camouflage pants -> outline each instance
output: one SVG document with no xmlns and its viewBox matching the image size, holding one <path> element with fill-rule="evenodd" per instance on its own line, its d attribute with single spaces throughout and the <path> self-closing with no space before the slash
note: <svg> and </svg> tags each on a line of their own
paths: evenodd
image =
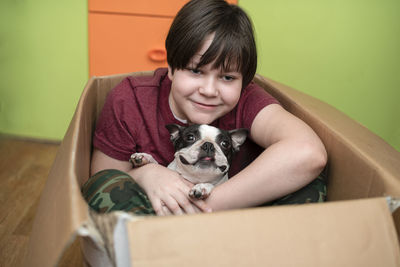
<svg viewBox="0 0 400 267">
<path fill-rule="evenodd" d="M 82 193 L 89 206 L 94 210 L 100 213 L 105 213 L 120 210 L 131 212 L 138 215 L 155 215 L 150 201 L 141 187 L 127 174 L 118 170 L 105 170 L 97 173 L 91 177 L 82 187 Z M 326 198 L 326 176 L 324 171 L 314 180 L 308 185 L 293 193 L 272 202 L 267 203 L 261 206 L 312 203 L 319 202 L 324 202 Z"/>
</svg>

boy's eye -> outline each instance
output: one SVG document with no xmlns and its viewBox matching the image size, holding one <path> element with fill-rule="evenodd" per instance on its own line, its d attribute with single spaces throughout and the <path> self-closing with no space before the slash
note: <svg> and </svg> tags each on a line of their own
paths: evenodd
<svg viewBox="0 0 400 267">
<path fill-rule="evenodd" d="M 224 77 L 223 75 L 223 80 L 227 81 L 231 81 L 235 79 L 234 78 L 233 76 L 225 75 Z"/>
<path fill-rule="evenodd" d="M 191 73 L 192 71 L 192 73 L 197 75 L 202 73 L 201 72 L 199 69 L 195 69 L 191 68 L 192 69 L 189 69 Z"/>
<path fill-rule="evenodd" d="M 230 75 L 226 74 L 227 75 L 221 75 L 221 79 L 224 81 L 225 81 L 229 82 L 234 80 L 238 78 L 234 75 Z"/>
</svg>

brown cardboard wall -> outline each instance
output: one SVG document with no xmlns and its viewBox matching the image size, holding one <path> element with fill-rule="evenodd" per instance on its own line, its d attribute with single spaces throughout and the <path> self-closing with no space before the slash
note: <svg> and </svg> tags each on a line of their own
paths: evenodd
<svg viewBox="0 0 400 267">
<path fill-rule="evenodd" d="M 287 110 L 303 120 L 314 129 L 322 140 L 328 152 L 329 160 L 329 181 L 328 200 L 339 200 L 354 199 L 387 195 L 399 196 L 400 190 L 400 153 L 366 128 L 335 108 L 315 98 L 271 80 L 257 76 L 257 82 L 280 101 Z"/>
<path fill-rule="evenodd" d="M 185 266 L 185 262 L 193 266 L 322 266 L 326 267 L 383 266 L 400 266 L 399 247 L 392 221 L 385 198 L 373 199 L 311 205 L 305 205 L 300 208 L 292 206 L 264 209 L 251 209 L 238 211 L 218 213 L 204 216 L 188 216 L 184 218 L 173 217 L 156 220 L 148 220 L 130 223 L 128 228 L 131 244 L 131 261 L 137 266 Z"/>
</svg>

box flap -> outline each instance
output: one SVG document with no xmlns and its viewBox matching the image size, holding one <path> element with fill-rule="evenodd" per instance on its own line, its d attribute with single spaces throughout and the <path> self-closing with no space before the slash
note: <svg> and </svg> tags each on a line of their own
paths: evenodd
<svg viewBox="0 0 400 267">
<path fill-rule="evenodd" d="M 159 218 L 129 223 L 128 228 L 131 249 L 131 260 L 134 266 L 204 266 L 341 266 L 400 266 L 400 251 L 392 217 L 385 198 L 380 198 L 330 203 L 264 208 L 188 216 Z"/>
<path fill-rule="evenodd" d="M 82 94 L 73 117 L 58 152 L 49 174 L 45 187 L 43 191 L 35 218 L 25 259 L 24 266 L 39 266 L 43 267 L 56 265 L 65 250 L 74 240 L 79 230 L 89 219 L 88 206 L 81 194 L 80 187 L 89 178 L 92 139 L 92 132 L 96 123 L 96 119 L 104 103 L 105 98 L 109 90 L 122 80 L 128 74 L 123 74 L 105 77 L 94 77 L 89 80 Z M 138 72 L 131 75 L 140 75 L 147 74 L 147 72 Z"/>
<path fill-rule="evenodd" d="M 88 210 L 87 205 L 81 194 L 78 182 L 78 177 L 89 177 L 89 170 L 91 147 L 91 130 L 86 130 L 92 127 L 90 118 L 94 115 L 89 109 L 95 104 L 96 98 L 92 99 L 94 96 L 88 96 L 89 89 L 93 84 L 93 78 L 88 83 L 88 84 L 82 95 L 72 120 L 61 144 L 54 162 L 48 176 L 45 187 L 42 193 L 33 225 L 24 266 L 39 266 L 43 267 L 56 265 L 65 250 L 74 240 L 78 230 L 84 222 L 88 220 Z"/>
</svg>

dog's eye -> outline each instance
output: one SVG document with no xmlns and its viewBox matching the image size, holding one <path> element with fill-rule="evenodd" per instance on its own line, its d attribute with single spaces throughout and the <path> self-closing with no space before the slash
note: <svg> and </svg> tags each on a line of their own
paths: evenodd
<svg viewBox="0 0 400 267">
<path fill-rule="evenodd" d="M 196 138 L 194 134 L 188 134 L 185 136 L 185 140 L 188 142 L 193 142 L 197 139 Z"/>
<path fill-rule="evenodd" d="M 224 140 L 222 142 L 221 140 L 221 144 L 220 142 L 222 148 L 227 149 L 231 148 L 230 147 L 230 143 L 228 141 Z"/>
</svg>

